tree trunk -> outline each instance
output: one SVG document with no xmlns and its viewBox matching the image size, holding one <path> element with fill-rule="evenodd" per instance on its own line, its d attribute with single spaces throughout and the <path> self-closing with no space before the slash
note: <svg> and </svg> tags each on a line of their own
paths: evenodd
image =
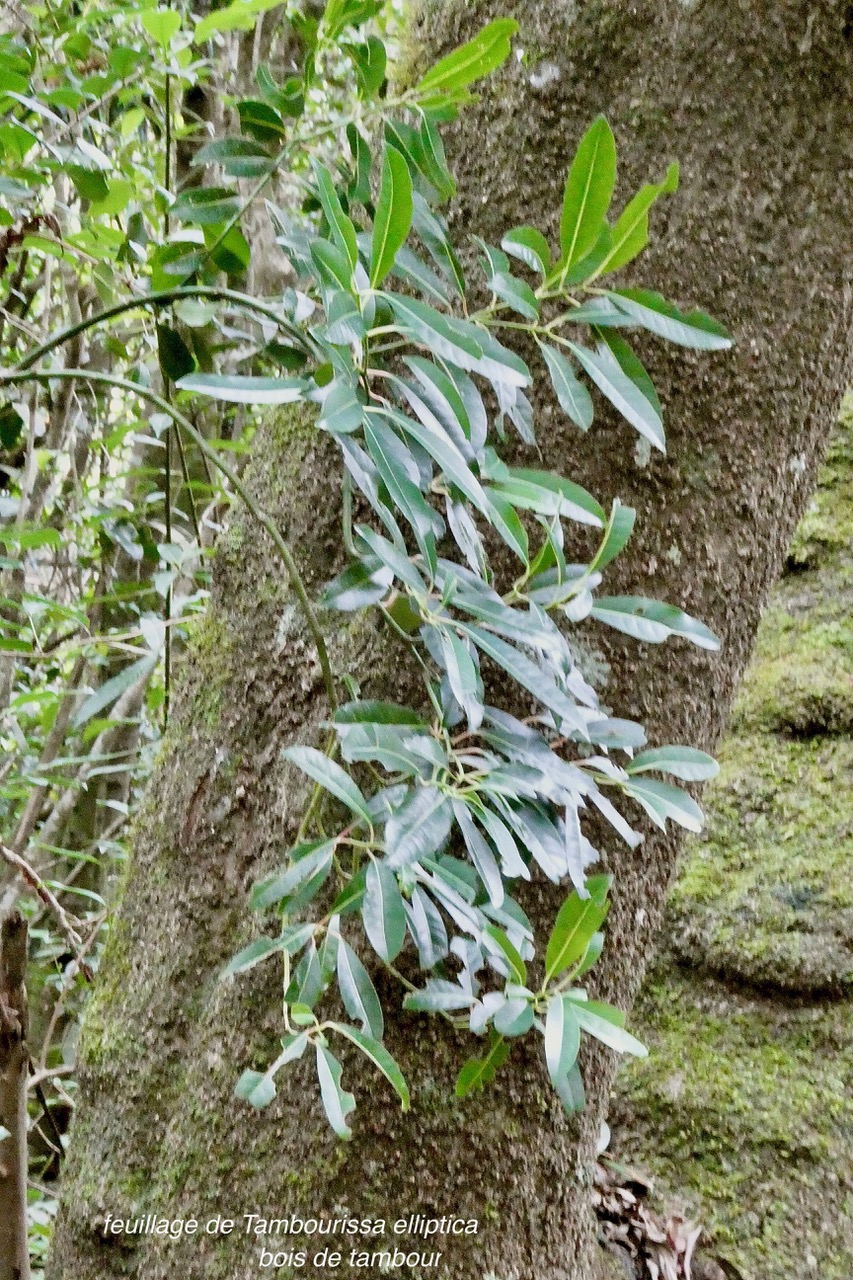
<svg viewBox="0 0 853 1280">
<path fill-rule="evenodd" d="M 290 1238 L 244 1235 L 242 1214 L 401 1218 L 415 1212 L 480 1219 L 477 1236 L 436 1235 L 419 1247 L 443 1253 L 438 1269 L 394 1271 L 462 1280 L 493 1274 L 503 1280 L 589 1280 L 595 1269 L 594 1231 L 588 1206 L 589 1168 L 615 1065 L 603 1052 L 583 1062 L 590 1103 L 578 1120 L 569 1122 L 551 1097 L 540 1061 L 520 1048 L 489 1090 L 459 1105 L 451 1085 L 468 1046 L 423 1017 L 391 1017 L 387 1040 L 416 1088 L 412 1112 L 402 1117 L 383 1084 L 347 1057 L 344 1081 L 363 1098 L 352 1144 L 339 1146 L 320 1115 L 316 1086 L 300 1067 L 283 1076 L 279 1100 L 260 1116 L 232 1098 L 241 1068 L 270 1061 L 278 1028 L 275 981 L 262 970 L 223 985 L 215 972 L 248 935 L 245 887 L 280 858 L 295 830 L 305 793 L 279 758 L 284 744 L 311 739 L 325 711 L 318 666 L 268 542 L 240 513 L 218 554 L 212 610 L 184 675 L 180 705 L 138 826 L 135 851 L 85 1031 L 80 1106 L 50 1272 L 53 1280 L 255 1277 L 262 1247 L 287 1250 Z M 734 353 L 695 356 L 644 348 L 667 414 L 669 454 L 648 459 L 627 427 L 606 419 L 581 439 L 543 397 L 536 406 L 544 464 L 584 482 L 602 501 L 616 495 L 638 508 L 638 529 L 607 588 L 669 599 L 705 621 L 724 639 L 721 657 L 674 642 L 657 648 L 586 635 L 591 661 L 609 673 L 608 696 L 616 712 L 643 720 L 653 745 L 675 741 L 713 748 L 749 653 L 761 607 L 805 502 L 850 369 L 851 293 L 853 22 L 835 0 L 750 0 L 452 3 L 429 0 L 415 25 L 429 56 L 467 36 L 496 12 L 517 11 L 524 59 L 512 61 L 455 128 L 449 147 L 461 191 L 455 222 L 492 240 L 518 222 L 555 229 L 565 168 L 581 131 L 600 109 L 611 119 L 622 151 L 622 196 L 679 158 L 682 188 L 654 218 L 653 245 L 634 277 L 684 304 L 704 305 L 734 331 Z M 337 470 L 330 445 L 302 421 L 277 419 L 258 440 L 253 482 L 260 499 L 279 519 L 315 587 L 339 561 Z M 616 883 L 599 989 L 628 1009 L 644 971 L 677 855 L 676 839 L 650 835 L 635 854 L 607 845 Z M 335 669 L 360 679 L 363 696 L 405 696 L 415 685 L 395 643 L 369 619 L 339 629 L 333 643 Z M 200 1219 L 200 1233 L 178 1241 L 105 1231 L 105 1214 L 126 1218 L 149 1212 Z M 230 1235 L 205 1234 L 204 1223 L 218 1213 L 238 1222 Z M 525 904 L 535 914 L 553 911 L 553 897 Z"/>
<path fill-rule="evenodd" d="M 7 1131 L 0 1139 L 0 1280 L 29 1280 L 29 1266 L 27 1216 L 28 1135 L 27 1094 L 29 1055 L 27 1044 L 27 1015 L 25 981 L 27 953 L 27 925 L 19 913 L 15 912 L 4 918 L 0 927 L 0 1129 Z"/>
</svg>

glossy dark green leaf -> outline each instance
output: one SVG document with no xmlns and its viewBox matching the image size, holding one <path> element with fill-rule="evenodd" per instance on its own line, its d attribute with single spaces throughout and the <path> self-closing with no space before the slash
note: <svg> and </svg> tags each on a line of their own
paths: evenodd
<svg viewBox="0 0 853 1280">
<path fill-rule="evenodd" d="M 660 643 L 672 636 L 682 636 L 702 648 L 715 651 L 720 647 L 720 640 L 708 627 L 676 607 L 662 602 L 634 596 L 599 597 L 591 614 L 600 621 L 639 640 L 650 643 Z"/>
<path fill-rule="evenodd" d="M 498 19 L 485 26 L 476 37 L 442 59 L 430 69 L 417 85 L 416 92 L 422 98 L 432 97 L 439 93 L 455 93 L 496 70 L 509 56 L 512 36 L 518 31 L 518 23 L 512 19 Z"/>
<path fill-rule="evenodd" d="M 544 1038 L 546 1062 L 550 1079 L 555 1086 L 566 1077 L 576 1061 L 580 1045 L 580 1026 L 576 1013 L 576 1006 L 568 1001 L 564 995 L 556 994 L 549 999 L 547 1007 Z"/>
<path fill-rule="evenodd" d="M 626 373 L 610 350 L 602 345 L 596 352 L 569 342 L 569 349 L 592 381 L 629 423 L 656 448 L 665 453 L 665 437 L 660 415 L 644 393 Z"/>
<path fill-rule="evenodd" d="M 458 1076 L 455 1088 L 457 1097 L 462 1098 L 491 1082 L 494 1078 L 496 1072 L 509 1055 L 510 1047 L 500 1035 L 492 1033 L 489 1051 L 482 1057 L 472 1057 L 464 1065 Z"/>
<path fill-rule="evenodd" d="M 616 148 L 611 128 L 604 116 L 599 116 L 589 128 L 579 145 L 570 169 L 565 187 L 560 230 L 561 253 L 564 272 L 583 259 L 595 246 L 603 230 L 615 183 L 616 165 Z"/>
<path fill-rule="evenodd" d="M 309 924 L 285 926 L 278 937 L 262 937 L 249 944 L 234 956 L 222 970 L 221 977 L 244 972 L 254 967 L 273 954 L 284 952 L 292 955 L 301 949 L 312 937 L 316 926 Z"/>
<path fill-rule="evenodd" d="M 382 183 L 374 222 L 371 255 L 370 282 L 372 287 L 377 288 L 394 265 L 397 252 L 406 240 L 411 226 L 413 213 L 412 184 L 408 167 L 401 153 L 390 145 L 386 145 L 383 160 Z"/>
<path fill-rule="evenodd" d="M 405 907 L 411 933 L 418 950 L 421 969 L 430 970 L 448 954 L 448 942 L 446 929 L 440 913 L 429 897 L 418 885 L 412 891 L 410 900 Z"/>
<path fill-rule="evenodd" d="M 668 746 L 643 751 L 626 764 L 625 769 L 630 775 L 651 771 L 665 772 L 686 781 L 702 781 L 715 777 L 719 772 L 719 765 L 713 757 L 701 751 L 683 746 Z"/>
<path fill-rule="evenodd" d="M 549 272 L 551 265 L 551 257 L 549 245 L 542 233 L 531 227 L 522 226 L 513 229 L 506 234 L 500 243 L 507 252 L 520 260 L 537 273 L 544 276 Z"/>
<path fill-rule="evenodd" d="M 322 164 L 315 160 L 312 165 L 322 208 L 334 242 L 347 258 L 351 271 L 355 269 L 358 259 L 357 241 L 355 228 L 350 218 L 344 211 L 329 170 Z"/>
<path fill-rule="evenodd" d="M 450 831 L 452 811 L 448 797 L 433 786 L 414 787 L 406 801 L 388 820 L 385 830 L 386 861 L 392 870 L 406 866 L 436 853 L 443 845 Z"/>
<path fill-rule="evenodd" d="M 238 193 L 227 189 L 216 187 L 201 187 L 188 190 L 176 199 L 170 210 L 170 216 L 179 221 L 200 225 L 213 225 L 227 222 L 240 211 L 241 203 Z"/>
<path fill-rule="evenodd" d="M 475 998 L 456 983 L 441 979 L 435 979 L 428 982 L 422 990 L 408 993 L 404 1000 L 404 1008 L 411 1011 L 424 1012 L 438 1012 L 469 1008 Z"/>
<path fill-rule="evenodd" d="M 597 1005 L 593 1006 L 591 1002 L 576 1001 L 567 996 L 564 1000 L 582 1030 L 596 1038 L 609 1047 L 621 1053 L 628 1053 L 639 1058 L 648 1057 L 648 1049 L 638 1040 L 617 1023 L 602 1015 L 602 1006 Z M 611 1010 L 613 1014 L 618 1014 L 618 1010 Z"/>
<path fill-rule="evenodd" d="M 644 328 L 675 344 L 698 350 L 724 350 L 732 347 L 732 340 L 723 327 L 705 313 L 699 310 L 683 313 L 656 292 L 640 289 L 626 289 L 611 292 L 608 296 L 631 319 Z"/>
<path fill-rule="evenodd" d="M 592 425 L 594 414 L 592 400 L 588 390 L 577 377 L 568 359 L 553 346 L 541 341 L 539 345 L 547 365 L 555 393 L 562 408 L 570 418 L 581 430 L 585 431 Z"/>
<path fill-rule="evenodd" d="M 176 383 L 195 370 L 195 361 L 189 348 L 179 333 L 169 325 L 157 324 L 157 357 L 165 377 Z"/>
<path fill-rule="evenodd" d="M 323 1105 L 330 1124 L 337 1136 L 345 1141 L 351 1139 L 352 1132 L 345 1118 L 355 1109 L 355 1097 L 342 1088 L 341 1081 L 341 1066 L 329 1050 L 317 1043 L 316 1050 L 317 1070 Z"/>
<path fill-rule="evenodd" d="M 282 757 L 295 765 L 354 812 L 369 825 L 370 819 L 366 801 L 359 787 L 340 765 L 327 755 L 314 748 L 306 746 L 293 746 L 282 751 Z"/>
<path fill-rule="evenodd" d="M 500 906 L 504 902 L 505 892 L 502 876 L 493 852 L 491 848 L 473 821 L 467 805 L 461 801 L 453 801 L 453 812 L 472 862 L 487 893 L 490 901 L 495 906 Z"/>
<path fill-rule="evenodd" d="M 635 799 L 658 826 L 663 829 L 667 820 L 672 820 L 687 830 L 696 833 L 702 830 L 704 823 L 704 818 L 701 810 L 694 800 L 683 791 L 676 787 L 658 780 L 644 777 L 632 778 L 628 782 L 622 784 L 624 791 Z"/>
<path fill-rule="evenodd" d="M 370 561 L 356 560 L 327 585 L 320 598 L 320 603 L 325 607 L 345 611 L 354 611 L 377 603 L 386 597 L 393 580 L 393 572 L 372 557 Z"/>
<path fill-rule="evenodd" d="M 373 948 L 382 959 L 390 964 L 402 949 L 406 933 L 406 917 L 402 898 L 396 877 L 384 861 L 372 860 L 366 870 L 365 893 L 362 905 L 362 916 L 365 932 Z"/>
<path fill-rule="evenodd" d="M 608 912 L 607 896 L 611 881 L 609 876 L 603 875 L 590 878 L 586 884 L 589 897 L 581 898 L 575 890 L 563 904 L 555 922 L 546 950 L 546 984 L 581 960 L 593 935 L 598 931 Z"/>
<path fill-rule="evenodd" d="M 310 385 L 301 379 L 259 377 L 198 373 L 183 377 L 176 384 L 180 390 L 195 392 L 226 402 L 260 405 L 270 405 L 292 403 L 305 397 Z"/>
<path fill-rule="evenodd" d="M 381 1006 L 376 991 L 364 965 L 346 941 L 342 937 L 339 941 L 337 956 L 337 970 L 338 984 L 343 1002 L 348 1014 L 362 1024 L 363 1031 L 377 1040 L 382 1040 L 384 1022 Z"/>
<path fill-rule="evenodd" d="M 507 1037 L 514 1037 L 526 1034 L 534 1024 L 535 1017 L 533 1007 L 527 999 L 510 999 L 497 1010 L 493 1019 L 493 1025 L 496 1032 Z"/>
<path fill-rule="evenodd" d="M 280 115 L 269 103 L 248 99 L 238 102 L 237 107 L 242 132 L 262 142 L 280 143 L 286 131 L 286 127 Z"/>
<path fill-rule="evenodd" d="M 249 902 L 252 910 L 265 910 L 291 895 L 302 884 L 324 868 L 330 868 L 335 844 L 335 840 L 324 840 L 297 845 L 289 854 L 290 862 L 285 870 L 259 881 L 253 888 Z"/>
<path fill-rule="evenodd" d="M 269 153 L 262 144 L 250 139 L 238 138 L 225 138 L 207 144 L 193 155 L 191 163 L 194 167 L 202 167 L 208 165 L 220 165 L 225 173 L 232 177 L 245 178 L 258 178 L 271 170 L 273 161 Z"/>
<path fill-rule="evenodd" d="M 400 1099 L 403 1112 L 408 1111 L 410 1106 L 410 1094 L 406 1080 L 396 1061 L 380 1042 L 350 1026 L 334 1022 L 330 1027 L 351 1041 L 383 1074 L 395 1090 Z"/>
</svg>

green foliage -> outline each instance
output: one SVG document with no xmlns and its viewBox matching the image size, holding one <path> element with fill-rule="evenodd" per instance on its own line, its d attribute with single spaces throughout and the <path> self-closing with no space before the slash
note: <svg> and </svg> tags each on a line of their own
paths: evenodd
<svg viewBox="0 0 853 1280">
<path fill-rule="evenodd" d="M 169 191 L 170 158 L 130 186 L 125 223 L 104 238 L 96 216 L 82 245 L 95 263 L 103 310 L 22 351 L 0 376 L 10 395 L 70 377 L 106 396 L 135 390 L 155 408 L 160 431 L 213 464 L 273 535 L 320 655 L 330 710 L 326 743 L 293 745 L 284 755 L 315 784 L 299 837 L 280 871 L 254 887 L 252 906 L 281 913 L 281 931 L 248 944 L 224 970 L 234 976 L 274 956 L 284 969 L 284 1051 L 267 1070 L 243 1073 L 237 1095 L 259 1109 L 274 1099 L 276 1073 L 312 1045 L 323 1105 L 336 1134 L 348 1139 L 354 1099 L 342 1086 L 336 1036 L 365 1054 L 408 1107 L 409 1088 L 383 1043 L 384 1015 L 372 974 L 383 965 L 403 985 L 407 1010 L 437 1014 L 489 1041 L 487 1051 L 465 1063 L 456 1088 L 460 1097 L 490 1082 L 518 1036 L 542 1036 L 546 1072 L 568 1111 L 584 1104 L 576 1060 L 583 1032 L 621 1052 L 644 1053 L 615 1010 L 591 1001 L 577 980 L 600 955 L 610 879 L 587 874 L 600 857 L 583 828 L 595 809 L 632 848 L 642 839 L 611 797 L 632 802 L 654 822 L 698 829 L 702 816 L 690 795 L 645 773 L 666 772 L 687 782 L 711 775 L 714 763 L 700 752 L 670 746 L 634 755 L 646 743 L 642 726 L 612 717 L 582 673 L 566 630 L 589 617 L 651 644 L 676 636 L 711 649 L 718 643 L 709 630 L 676 607 L 639 597 L 599 595 L 605 569 L 630 538 L 635 513 L 615 502 L 609 514 L 580 485 L 545 470 L 511 467 L 500 455 L 511 427 L 525 445 L 536 445 L 535 411 L 527 393 L 537 378 L 548 377 L 569 429 L 590 430 L 598 403 L 607 402 L 656 448 L 666 448 L 661 408 L 651 380 L 622 333 L 639 328 L 701 351 L 730 345 L 721 328 L 701 312 L 682 313 L 649 290 L 604 290 L 595 282 L 640 253 L 653 200 L 675 188 L 676 174 L 643 189 L 610 224 L 617 155 L 610 126 L 600 117 L 581 140 L 567 173 L 558 247 L 534 227 L 511 228 L 499 247 L 480 242 L 482 281 L 469 282 L 441 209 L 455 191 L 439 131 L 508 55 L 515 22 L 497 20 L 396 98 L 383 90 L 387 57 L 373 0 L 330 0 L 319 22 L 288 8 L 302 45 L 303 65 L 283 85 L 260 67 L 255 97 L 234 103 L 240 132 L 205 143 L 191 158 L 200 184 Z M 315 602 L 309 599 L 286 543 L 194 420 L 203 407 L 240 439 L 242 407 L 298 402 L 316 405 L 316 423 L 339 447 L 345 490 L 343 541 L 351 561 Z M 423 675 L 425 712 L 357 697 L 358 672 L 333 672 L 325 644 L 322 611 L 374 608 L 408 646 Z M 204 75 L 193 49 L 269 6 L 240 3 L 190 25 L 175 9 L 145 9 L 139 20 L 148 38 L 146 73 L 159 96 L 166 138 L 173 136 L 172 97 Z M 281 296 L 261 300 L 238 286 L 253 265 L 245 214 L 285 171 L 300 183 L 304 199 L 266 202 L 294 280 Z M 109 318 L 139 325 L 120 375 L 50 366 L 53 355 Z M 80 198 L 110 217 L 123 196 L 110 155 L 78 134 L 71 175 Z M 540 875 L 570 888 L 549 940 L 540 938 L 514 896 L 518 883 Z M 32 165 L 27 146 L 5 173 L 16 217 L 59 172 L 51 147 Z M 145 655 L 103 684 L 77 714 L 77 727 L 101 712 L 148 659 Z M 566 559 L 566 524 L 598 534 L 588 563 Z M 491 704 L 482 659 L 504 680 L 504 703 L 526 708 L 517 715 Z M 51 108 L 11 95 L 13 132 Z M 353 1024 L 324 1020 L 316 1011 L 333 987 Z M 130 135 L 149 118 L 134 95 L 122 100 L 123 126 Z M 532 369 L 511 344 L 521 336 L 540 354 Z M 0 420 L 9 439 L 20 431 L 11 400 Z M 484 285 L 489 302 L 476 310 L 470 298 Z"/>
</svg>

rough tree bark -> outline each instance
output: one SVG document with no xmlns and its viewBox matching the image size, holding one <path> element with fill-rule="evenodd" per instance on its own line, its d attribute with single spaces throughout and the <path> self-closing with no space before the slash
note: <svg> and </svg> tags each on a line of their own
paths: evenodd
<svg viewBox="0 0 853 1280">
<path fill-rule="evenodd" d="M 25 984 L 27 956 L 27 926 L 18 911 L 5 916 L 0 925 L 0 1126 L 6 1133 L 0 1140 L 0 1280 L 28 1280 L 29 1270 L 27 1231 L 27 1087 L 29 1060 L 27 1041 L 27 1006 Z"/>
<path fill-rule="evenodd" d="M 725 641 L 720 658 L 673 643 L 659 650 L 587 637 L 610 668 L 610 702 L 647 723 L 651 739 L 714 747 L 751 646 L 761 607 L 810 490 L 817 461 L 850 371 L 851 301 L 853 18 L 837 0 L 635 0 L 432 3 L 414 24 L 428 56 L 465 37 L 495 12 L 517 11 L 526 61 L 512 63 L 461 121 L 449 146 L 461 193 L 456 224 L 491 238 L 522 220 L 553 230 L 566 163 L 584 126 L 605 109 L 621 144 L 623 196 L 677 157 L 682 163 L 682 189 L 655 218 L 654 246 L 635 276 L 680 302 L 703 304 L 732 328 L 735 353 L 692 358 L 646 350 L 667 412 L 669 455 L 646 459 L 627 427 L 609 421 L 580 440 L 544 397 L 537 406 L 544 461 L 582 481 L 603 500 L 615 494 L 639 508 L 638 531 L 615 572 L 613 587 L 670 599 L 711 624 Z M 539 1062 L 518 1052 L 491 1090 L 459 1106 L 448 1098 L 465 1047 L 423 1018 L 392 1018 L 388 1041 L 417 1088 L 413 1111 L 403 1118 L 385 1089 L 348 1058 L 345 1079 L 359 1091 L 374 1090 L 349 1147 L 338 1146 L 325 1127 L 310 1077 L 293 1072 L 270 1111 L 258 1116 L 232 1100 L 234 1077 L 245 1064 L 269 1060 L 277 1025 L 274 977 L 217 985 L 215 971 L 247 935 L 245 888 L 254 875 L 274 864 L 292 835 L 304 794 L 279 760 L 283 744 L 312 735 L 325 710 L 317 666 L 269 544 L 241 514 L 218 556 L 212 613 L 184 676 L 182 699 L 138 828 L 135 851 L 85 1033 L 80 1104 L 50 1274 L 53 1280 L 255 1276 L 261 1240 L 203 1235 L 179 1242 L 104 1235 L 103 1216 L 158 1211 L 178 1216 L 349 1212 L 391 1218 L 415 1211 L 480 1218 L 477 1237 L 441 1237 L 441 1277 L 466 1280 L 492 1273 L 504 1280 L 588 1280 L 594 1273 L 594 1232 L 587 1206 L 589 1162 L 613 1076 L 609 1057 L 586 1059 L 590 1104 L 578 1122 L 567 1122 L 550 1096 Z M 338 502 L 330 451 L 304 423 L 277 421 L 259 441 L 253 484 L 286 528 L 315 584 L 339 561 Z M 646 965 L 677 854 L 676 840 L 650 836 L 635 854 L 607 846 L 617 883 L 600 986 L 627 1009 Z M 366 694 L 404 695 L 411 678 L 394 643 L 368 621 L 338 631 L 334 645 L 336 667 L 357 675 Z M 527 906 L 543 914 L 554 907 L 545 895 Z"/>
</svg>

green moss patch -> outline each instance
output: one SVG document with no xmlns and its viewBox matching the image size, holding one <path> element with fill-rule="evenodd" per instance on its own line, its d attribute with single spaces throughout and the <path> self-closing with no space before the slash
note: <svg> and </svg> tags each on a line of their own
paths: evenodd
<svg viewBox="0 0 853 1280">
<path fill-rule="evenodd" d="M 850 1280 L 853 1225 L 853 1019 L 846 1003 L 784 1008 L 767 999 L 734 996 L 729 989 L 671 969 L 659 973 L 647 986 L 634 1021 L 644 1032 L 651 1056 L 624 1069 L 614 1122 L 614 1149 L 620 1159 L 639 1162 L 655 1176 L 657 1193 L 671 1203 L 681 1199 L 711 1235 L 715 1253 L 736 1265 L 746 1280 L 801 1280 L 811 1274 L 826 1280 Z"/>
<path fill-rule="evenodd" d="M 721 776 L 705 791 L 706 832 L 694 841 L 669 904 L 664 957 L 635 1011 L 634 1028 L 650 1047 L 649 1059 L 624 1066 L 614 1120 L 613 1153 L 652 1172 L 664 1203 L 686 1201 L 689 1212 L 705 1225 L 714 1251 L 747 1280 L 849 1280 L 853 1274 L 853 843 L 853 402 L 847 403 L 814 499 L 793 542 L 787 573 L 764 615 L 754 656 L 733 715 L 731 731 L 720 752 Z"/>
</svg>

